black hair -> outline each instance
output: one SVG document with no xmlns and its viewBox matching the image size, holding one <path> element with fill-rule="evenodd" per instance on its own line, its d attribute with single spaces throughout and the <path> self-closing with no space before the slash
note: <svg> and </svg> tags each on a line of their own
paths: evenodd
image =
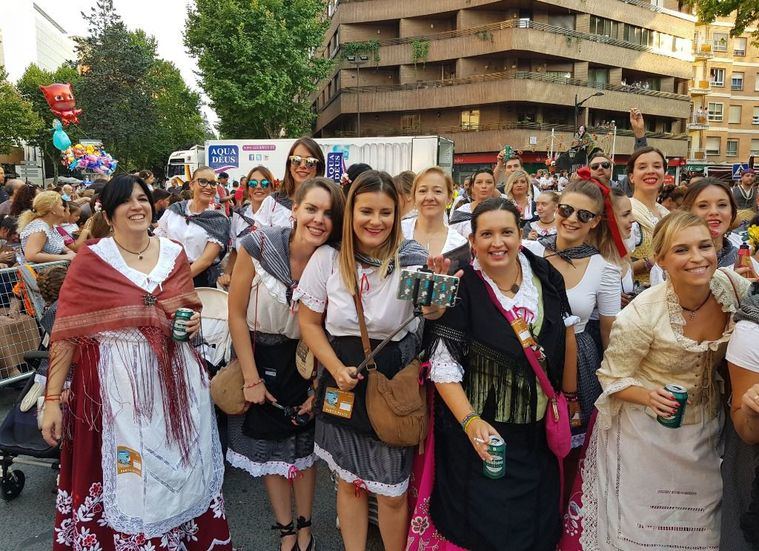
<svg viewBox="0 0 759 551">
<path fill-rule="evenodd" d="M 470 177 L 470 184 L 472 184 L 473 185 L 475 180 L 478 175 L 482 173 L 486 173 L 490 175 L 495 179 L 493 170 L 489 168 L 481 168 L 472 173 Z"/>
<path fill-rule="evenodd" d="M 220 172 L 217 177 L 218 178 L 229 178 L 229 174 L 225 172 Z"/>
<path fill-rule="evenodd" d="M 520 227 L 521 220 L 519 212 L 513 202 L 500 196 L 499 198 L 489 198 L 479 203 L 473 212 L 471 220 L 472 234 L 476 234 L 478 218 L 485 213 L 499 210 L 509 212 L 514 216 L 517 228 Z"/>
<path fill-rule="evenodd" d="M 126 202 L 131 198 L 135 184 L 138 184 L 149 200 L 152 216 L 156 214 L 152 194 L 144 180 L 136 176 L 128 174 L 123 174 L 114 177 L 107 183 L 99 197 L 102 210 L 111 221 L 117 207 Z"/>
<path fill-rule="evenodd" d="M 3 217 L 0 221 L 0 229 L 4 229 L 8 231 L 9 234 L 17 233 L 17 217 L 12 216 L 8 215 Z"/>
<path fill-rule="evenodd" d="M 161 189 L 154 189 L 152 193 L 153 197 L 153 201 L 156 202 L 169 198 L 172 194 L 169 192 L 165 190 Z"/>
<path fill-rule="evenodd" d="M 648 153 L 655 152 L 661 157 L 665 171 L 667 167 L 667 161 L 666 157 L 662 151 L 656 148 L 649 146 L 647 146 L 642 148 L 635 150 L 628 160 L 626 167 L 627 174 L 629 175 L 633 174 L 635 164 L 638 158 Z"/>
</svg>

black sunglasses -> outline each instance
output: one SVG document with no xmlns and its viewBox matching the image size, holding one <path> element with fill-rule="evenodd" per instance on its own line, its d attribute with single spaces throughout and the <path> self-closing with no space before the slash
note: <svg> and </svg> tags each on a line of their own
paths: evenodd
<svg viewBox="0 0 759 551">
<path fill-rule="evenodd" d="M 570 218 L 572 214 L 576 212 L 578 220 L 583 223 L 587 223 L 597 216 L 597 214 L 587 210 L 583 209 L 576 209 L 572 206 L 567 204 L 559 204 L 557 210 L 560 216 L 566 219 Z"/>
<path fill-rule="evenodd" d="M 214 180 L 209 180 L 205 178 L 197 178 L 196 181 L 201 187 L 204 187 L 215 186 L 217 182 Z"/>
<path fill-rule="evenodd" d="M 606 161 L 598 163 L 594 163 L 589 165 L 592 170 L 598 170 L 599 166 L 600 167 L 604 169 L 607 170 L 611 167 L 611 163 L 607 161 Z"/>
<path fill-rule="evenodd" d="M 252 188 L 256 188 L 259 184 L 259 180 L 253 179 L 252 179 L 247 182 L 248 187 Z M 267 179 L 261 179 L 260 182 L 260 187 L 264 189 L 267 189 L 270 185 L 270 181 Z"/>
</svg>

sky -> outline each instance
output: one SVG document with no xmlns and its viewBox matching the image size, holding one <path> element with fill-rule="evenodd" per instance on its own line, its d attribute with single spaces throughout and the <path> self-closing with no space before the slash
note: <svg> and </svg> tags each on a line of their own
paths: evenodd
<svg viewBox="0 0 759 551">
<path fill-rule="evenodd" d="M 140 28 L 157 39 L 157 52 L 159 57 L 172 62 L 176 65 L 189 86 L 202 93 L 200 78 L 193 72 L 197 70 L 196 60 L 186 53 L 183 43 L 183 34 L 188 0 L 114 0 L 114 7 L 128 27 L 133 30 Z M 81 16 L 81 12 L 88 13 L 95 4 L 95 0 L 35 0 L 37 4 L 63 27 L 71 35 L 87 35 L 87 22 Z M 217 122 L 218 118 L 211 108 L 205 105 L 203 109 L 212 125 Z M 203 96 L 204 101 L 208 103 L 208 98 Z"/>
</svg>

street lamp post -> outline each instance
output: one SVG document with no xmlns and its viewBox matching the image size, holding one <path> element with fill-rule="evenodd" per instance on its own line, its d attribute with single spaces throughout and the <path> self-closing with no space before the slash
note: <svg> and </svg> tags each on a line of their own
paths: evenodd
<svg viewBox="0 0 759 551">
<path fill-rule="evenodd" d="M 356 83 L 357 81 L 356 87 L 360 88 L 360 66 L 368 62 L 369 58 L 365 55 L 350 55 L 346 57 L 347 61 L 355 66 L 357 72 Z M 357 137 L 361 137 L 361 123 L 360 100 L 361 91 L 358 88 L 356 97 L 357 103 Z"/>
<path fill-rule="evenodd" d="M 594 97 L 601 96 L 605 95 L 602 91 L 598 91 L 593 94 L 578 102 L 578 96 L 576 93 L 574 100 L 574 126 L 575 134 L 577 134 L 578 128 L 579 109 L 585 102 Z"/>
</svg>

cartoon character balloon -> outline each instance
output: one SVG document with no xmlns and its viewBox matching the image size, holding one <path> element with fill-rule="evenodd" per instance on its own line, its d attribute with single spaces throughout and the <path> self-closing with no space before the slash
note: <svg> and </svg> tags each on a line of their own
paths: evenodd
<svg viewBox="0 0 759 551">
<path fill-rule="evenodd" d="M 65 125 L 73 124 L 78 124 L 78 116 L 83 111 L 76 108 L 74 95 L 70 83 L 54 83 L 47 86 L 40 86 L 40 89 L 43 93 L 52 113 L 59 117 Z"/>
<path fill-rule="evenodd" d="M 58 119 L 53 119 L 53 135 L 52 137 L 54 146 L 59 150 L 63 151 L 70 147 L 72 144 L 71 140 L 63 129 L 61 123 Z"/>
</svg>

